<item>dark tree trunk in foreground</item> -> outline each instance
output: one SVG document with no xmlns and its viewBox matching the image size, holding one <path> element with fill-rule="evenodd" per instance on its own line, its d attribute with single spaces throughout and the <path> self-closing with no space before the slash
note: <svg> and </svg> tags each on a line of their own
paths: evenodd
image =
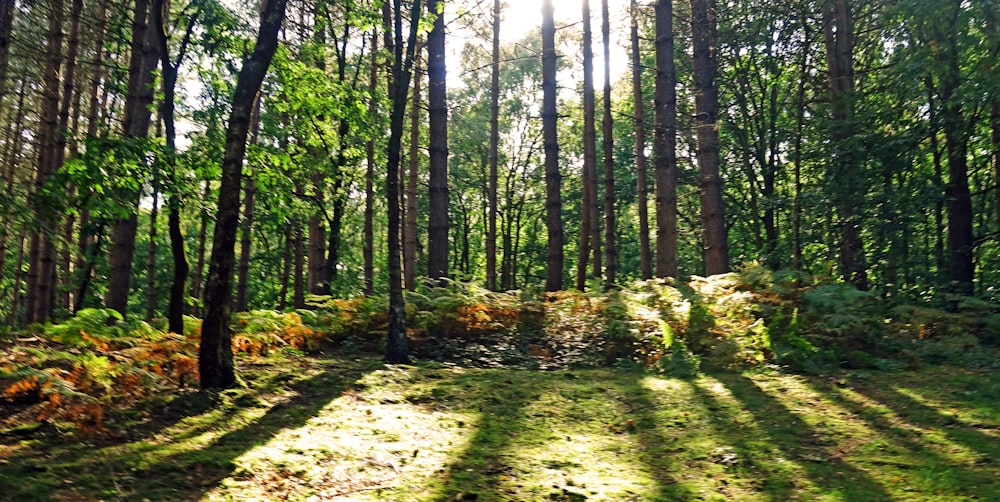
<svg viewBox="0 0 1000 502">
<path fill-rule="evenodd" d="M 230 327 L 235 240 L 239 221 L 241 175 L 246 149 L 251 115 L 255 100 L 278 44 L 278 32 L 284 18 L 286 0 L 268 0 L 262 13 L 259 33 L 251 57 L 245 61 L 238 77 L 226 137 L 218 209 L 205 296 L 206 311 L 202 330 L 199 357 L 200 384 L 204 388 L 228 388 L 235 384 Z"/>
<path fill-rule="evenodd" d="M 429 200 L 428 227 L 428 277 L 432 279 L 447 278 L 449 274 L 448 265 L 449 198 L 448 187 L 448 118 L 446 85 L 444 4 L 442 0 L 428 0 L 427 7 L 432 16 L 436 14 L 432 29 L 427 38 L 428 102 L 429 137 Z"/>
<path fill-rule="evenodd" d="M 637 182 L 637 199 L 639 227 L 640 278 L 644 280 L 652 278 L 652 260 L 649 236 L 648 201 L 647 194 L 647 171 L 645 149 L 645 103 L 642 88 L 642 68 L 638 29 L 638 22 L 639 14 L 636 0 L 631 0 L 631 25 L 630 29 L 633 95 L 634 107 L 635 163 Z"/>
<path fill-rule="evenodd" d="M 608 0 L 602 0 L 602 37 L 604 49 L 604 83 L 603 120 L 602 124 L 603 134 L 604 204 L 605 232 L 604 236 L 605 244 L 605 289 L 612 289 L 616 283 L 617 257 L 615 214 L 615 186 L 613 145 L 614 147 L 611 98 L 610 53 L 610 24 Z"/>
<path fill-rule="evenodd" d="M 10 38 L 13 21 L 13 17 L 15 0 L 0 0 L 0 103 L 7 94 L 7 76 L 9 57 Z"/>
<path fill-rule="evenodd" d="M 849 0 L 826 0 L 823 7 L 824 38 L 826 49 L 830 95 L 832 143 L 835 150 L 831 164 L 832 175 L 827 182 L 833 195 L 841 231 L 840 268 L 845 279 L 864 291 L 868 288 L 867 268 L 862 238 L 861 211 L 864 200 L 865 177 L 853 146 L 849 144 L 857 132 L 854 115 L 853 23 Z"/>
<path fill-rule="evenodd" d="M 562 205 L 561 200 L 561 175 L 559 169 L 557 127 L 557 103 L 556 72 L 555 29 L 553 14 L 552 0 L 542 0 L 542 42 L 543 104 L 542 111 L 545 176 L 546 184 L 546 223 L 548 237 L 546 271 L 546 291 L 554 292 L 562 289 L 563 257 L 563 228 L 561 218 Z"/>
<path fill-rule="evenodd" d="M 994 171 L 995 195 L 995 206 L 998 228 L 997 240 L 1000 240 L 1000 100 L 997 100 L 992 103 L 992 113 L 991 117 L 992 133 L 992 162 Z"/>
<path fill-rule="evenodd" d="M 414 0 L 411 7 L 409 33 L 404 47 L 402 28 L 402 0 L 394 0 L 392 18 L 394 35 L 391 91 L 392 103 L 388 148 L 387 181 L 389 297 L 389 314 L 385 361 L 391 364 L 409 363 L 401 264 L 400 258 L 402 249 L 400 239 L 401 223 L 400 154 L 405 110 L 421 10 L 421 0 Z"/>
<path fill-rule="evenodd" d="M 657 277 L 678 277 L 678 267 L 677 195 L 676 122 L 676 75 L 674 61 L 673 12 L 671 0 L 657 0 L 655 5 L 656 55 L 656 69 L 654 99 L 654 172 L 657 233 L 656 240 L 655 273 Z"/>
<path fill-rule="evenodd" d="M 499 141 L 499 116 L 500 20 L 501 4 L 500 0 L 494 0 L 493 11 L 493 29 L 491 66 L 490 115 L 489 175 L 487 191 L 488 209 L 488 223 L 486 239 L 486 289 L 493 291 L 498 290 L 497 283 L 497 233 L 498 201 L 497 197 L 498 183 Z"/>
<path fill-rule="evenodd" d="M 693 47 L 693 64 L 695 88 L 697 145 L 696 153 L 700 176 L 702 224 L 703 228 L 705 273 L 709 276 L 729 272 L 727 235 L 725 222 L 721 178 L 719 172 L 718 94 L 715 80 L 718 64 L 715 43 L 716 22 L 714 0 L 691 0 Z"/>
</svg>

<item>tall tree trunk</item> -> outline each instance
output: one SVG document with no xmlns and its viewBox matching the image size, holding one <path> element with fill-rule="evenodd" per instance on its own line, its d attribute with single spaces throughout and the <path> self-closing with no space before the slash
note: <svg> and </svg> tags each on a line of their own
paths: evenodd
<svg viewBox="0 0 1000 502">
<path fill-rule="evenodd" d="M 150 5 L 148 0 L 136 0 L 132 28 L 132 49 L 129 65 L 128 90 L 125 105 L 123 130 L 125 139 L 145 138 L 148 134 L 151 116 L 150 107 L 153 101 L 154 70 L 160 58 L 155 43 L 155 33 L 147 27 Z M 108 259 L 110 267 L 106 305 L 124 315 L 127 310 L 138 220 L 137 214 L 139 190 L 124 192 L 119 199 L 129 215 L 118 219 L 112 225 L 112 243 Z"/>
<path fill-rule="evenodd" d="M 149 217 L 149 226 L 147 256 L 146 271 L 146 300 L 145 319 L 148 323 L 155 316 L 156 300 L 156 272 L 157 268 L 156 263 L 158 215 L 159 205 L 159 185 L 154 174 L 152 201 L 152 206 Z"/>
<path fill-rule="evenodd" d="M 203 307 L 198 305 L 203 305 L 203 288 L 207 235 L 207 229 L 209 216 L 206 204 L 211 192 L 211 187 L 210 183 L 207 179 L 204 184 L 204 191 L 201 199 L 203 202 L 200 216 L 200 220 L 196 254 L 196 264 L 192 279 L 192 284 L 191 295 L 196 301 L 192 314 L 198 318 L 202 315 Z"/>
<path fill-rule="evenodd" d="M 246 181 L 242 222 L 240 226 L 240 256 L 237 269 L 237 289 L 235 307 L 235 312 L 246 312 L 248 308 L 247 295 L 252 242 L 252 229 L 254 214 L 254 208 L 256 196 L 256 186 L 252 177 L 247 177 Z"/>
<path fill-rule="evenodd" d="M 403 39 L 402 0 L 393 0 L 392 22 L 394 34 L 391 93 L 392 99 L 387 170 L 388 250 L 389 308 L 385 361 L 390 364 L 401 364 L 409 362 L 401 263 L 402 246 L 400 240 L 401 223 L 400 156 L 406 102 L 417 41 L 417 34 L 422 8 L 420 0 L 414 0 L 411 5 L 409 31 L 405 45 Z"/>
<path fill-rule="evenodd" d="M 366 143 L 365 207 L 364 211 L 363 254 L 364 264 L 363 268 L 364 294 L 368 296 L 374 294 L 374 202 L 375 198 L 374 187 L 375 140 L 373 135 Z M 378 40 L 377 29 L 372 32 L 369 85 L 370 89 L 376 89 L 378 84 Z M 370 100 L 368 111 L 373 117 L 376 113 L 375 100 Z"/>
<path fill-rule="evenodd" d="M 825 0 L 823 7 L 824 39 L 826 48 L 830 92 L 832 143 L 835 150 L 831 164 L 832 176 L 827 182 L 832 193 L 839 220 L 841 239 L 840 265 L 843 278 L 864 291 L 868 288 L 867 266 L 862 238 L 861 209 L 863 205 L 866 182 L 863 167 L 854 151 L 855 147 L 849 144 L 857 133 L 854 115 L 853 20 L 849 0 Z"/>
<path fill-rule="evenodd" d="M 604 50 L 604 82 L 603 121 L 602 125 L 603 133 L 602 147 L 603 151 L 604 185 L 605 251 L 605 288 L 610 289 L 614 287 L 616 282 L 617 262 L 616 229 L 615 222 L 615 202 L 614 149 L 611 92 L 610 59 L 610 21 L 608 0 L 602 0 L 602 35 Z"/>
<path fill-rule="evenodd" d="M 648 199 L 648 192 L 647 171 L 645 149 L 645 101 L 642 88 L 642 67 L 640 50 L 638 26 L 639 12 L 636 0 L 631 0 L 631 25 L 630 29 L 633 95 L 634 107 L 635 162 L 637 182 L 637 203 L 639 227 L 640 279 L 647 280 L 652 278 L 652 259 L 649 236 Z"/>
<path fill-rule="evenodd" d="M 487 191 L 488 215 L 488 222 L 486 240 L 486 289 L 497 292 L 497 253 L 498 181 L 499 146 L 499 85 L 500 63 L 500 22 L 501 0 L 494 0 L 493 9 L 493 23 L 491 65 L 490 108 L 490 130 L 489 175 Z"/>
<path fill-rule="evenodd" d="M 588 261 L 593 254 L 594 266 L 592 276 L 599 277 L 601 268 L 600 259 L 600 244 L 597 203 L 597 166 L 595 115 L 595 95 L 593 79 L 593 63 L 591 13 L 588 0 L 583 0 L 583 117 L 584 121 L 583 144 L 583 195 L 576 283 L 576 288 L 581 291 L 585 290 L 588 271 Z"/>
<path fill-rule="evenodd" d="M 305 238 L 301 221 L 297 220 L 293 221 L 293 229 L 294 244 L 293 248 L 294 258 L 293 287 L 293 307 L 298 309 L 305 307 L 305 264 L 306 252 L 304 242 Z"/>
<path fill-rule="evenodd" d="M 417 192 L 419 161 L 421 95 L 421 76 L 419 52 L 414 62 L 413 77 L 412 102 L 410 106 L 410 123 L 409 162 L 406 186 L 405 205 L 405 222 L 403 248 L 403 268 L 405 289 L 412 291 L 416 290 L 417 280 L 416 266 L 417 260 L 417 241 L 418 237 L 417 226 L 418 209 Z"/>
<path fill-rule="evenodd" d="M 799 61 L 799 76 L 796 93 L 796 112 L 795 133 L 793 151 L 793 162 L 794 166 L 793 177 L 793 196 L 791 222 L 792 244 L 792 252 L 791 265 L 793 270 L 803 270 L 804 266 L 802 251 L 801 226 L 802 206 L 802 186 L 801 179 L 805 117 L 806 101 L 805 86 L 810 69 L 809 64 L 809 50 L 811 37 L 810 22 L 807 15 L 804 11 L 799 13 L 803 32 L 803 45 L 801 49 L 801 57 Z"/>
<path fill-rule="evenodd" d="M 151 19 L 156 35 L 156 41 L 160 58 L 162 99 L 159 112 L 163 121 L 166 144 L 165 158 L 171 189 L 167 198 L 168 228 L 173 270 L 168 307 L 168 332 L 183 334 L 184 295 L 189 267 L 186 255 L 184 237 L 181 229 L 180 216 L 181 197 L 180 178 L 177 172 L 176 159 L 175 92 L 179 66 L 183 60 L 200 11 L 196 12 L 188 21 L 187 29 L 182 39 L 176 62 L 171 60 L 168 44 L 167 22 L 164 16 L 169 10 L 166 0 L 153 0 Z M 203 250 L 204 242 L 205 222 L 203 218 L 202 223 L 201 245 Z"/>
<path fill-rule="evenodd" d="M 718 91 L 715 80 L 717 65 L 715 6 L 713 0 L 690 0 L 693 47 L 693 65 L 695 89 L 697 145 L 696 154 L 700 175 L 702 224 L 703 230 L 705 271 L 708 276 L 729 272 L 727 235 L 722 194 L 722 182 L 719 172 L 718 111 Z"/>
<path fill-rule="evenodd" d="M 326 248 L 326 230 L 324 226 L 324 219 L 320 213 L 324 210 L 326 183 L 326 174 L 318 173 L 311 177 L 314 193 L 314 198 L 317 206 L 309 217 L 308 222 L 308 290 L 310 294 L 319 295 L 324 294 L 323 287 L 323 282 Z M 326 155 L 315 150 L 311 154 L 316 158 L 322 158 Z"/>
<path fill-rule="evenodd" d="M 655 273 L 657 277 L 678 277 L 678 267 L 677 195 L 676 122 L 676 76 L 674 60 L 673 11 L 671 0 L 657 0 L 655 4 L 656 56 L 656 71 L 654 97 L 654 178 L 657 233 L 656 238 Z"/>
<path fill-rule="evenodd" d="M 51 314 L 54 282 L 55 244 L 52 233 L 57 221 L 54 200 L 45 200 L 45 188 L 56 169 L 59 129 L 59 87 L 64 35 L 62 31 L 64 8 L 63 0 L 52 0 L 49 4 L 50 9 L 46 47 L 47 59 L 43 69 L 42 86 L 42 102 L 39 117 L 37 166 L 34 178 L 34 192 L 36 200 L 33 204 L 37 227 L 32 233 L 29 246 L 29 269 L 27 277 L 27 291 L 25 313 L 27 323 L 45 322 Z"/>
<path fill-rule="evenodd" d="M 555 31 L 552 0 L 542 0 L 542 42 L 543 104 L 542 111 L 545 176 L 546 184 L 546 222 L 548 239 L 547 248 L 546 277 L 546 291 L 554 292 L 562 289 L 563 261 L 563 229 L 561 217 L 562 208 L 561 195 L 561 175 L 559 169 L 559 149 L 557 133 L 557 107 Z"/>
<path fill-rule="evenodd" d="M 282 266 L 280 291 L 278 297 L 278 311 L 284 311 L 287 305 L 289 286 L 292 270 L 293 251 L 294 241 L 292 225 L 287 223 L 284 228 L 283 241 Z"/>
<path fill-rule="evenodd" d="M 448 278 L 449 226 L 448 216 L 449 206 L 448 179 L 448 122 L 446 78 L 444 4 L 443 0 L 427 0 L 427 9 L 432 15 L 436 14 L 432 29 L 427 37 L 428 71 L 429 171 L 428 255 L 428 277 L 432 279 Z"/>
<path fill-rule="evenodd" d="M 234 250 L 239 216 L 241 178 L 253 105 L 278 44 L 278 32 L 284 18 L 286 0 L 267 0 L 261 16 L 260 30 L 251 57 L 245 61 L 237 79 L 227 133 L 223 159 L 218 211 L 205 296 L 206 310 L 199 353 L 199 367 L 200 383 L 203 388 L 228 388 L 235 384 L 230 328 Z"/>
<path fill-rule="evenodd" d="M 994 181 L 996 185 L 994 190 L 995 196 L 995 207 L 998 229 L 997 239 L 1000 240 L 1000 98 L 992 103 L 991 127 L 992 133 L 992 162 L 994 170 Z"/>
<path fill-rule="evenodd" d="M 70 12 L 70 30 L 64 67 L 62 77 L 62 91 L 53 165 L 53 172 L 61 168 L 68 155 L 75 156 L 76 150 L 76 128 L 70 129 L 70 119 L 71 111 L 76 111 L 73 115 L 74 123 L 78 125 L 79 105 L 79 88 L 76 84 L 76 72 L 79 49 L 81 20 L 83 9 L 83 0 L 72 0 Z M 53 298 L 57 297 L 61 300 L 57 303 L 70 310 L 71 291 L 70 280 L 72 269 L 70 251 L 75 222 L 75 215 L 69 214 L 63 223 L 63 235 L 58 244 L 59 251 L 58 268 L 55 261 L 51 266 L 50 274 L 53 278 Z M 66 186 L 68 199 L 75 187 Z M 62 285 L 61 291 L 56 291 L 56 284 Z M 54 303 L 50 305 L 50 310 L 56 307 Z"/>
<path fill-rule="evenodd" d="M 13 16 L 15 8 L 15 0 L 0 0 L 0 104 L 2 104 L 7 92 L 7 77 L 9 62 L 9 50 L 11 38 L 11 32 L 13 24 Z"/>
</svg>

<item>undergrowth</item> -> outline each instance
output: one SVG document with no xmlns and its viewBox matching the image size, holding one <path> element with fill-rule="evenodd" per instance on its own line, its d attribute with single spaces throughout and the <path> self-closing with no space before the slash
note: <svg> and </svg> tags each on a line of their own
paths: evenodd
<svg viewBox="0 0 1000 502">
<path fill-rule="evenodd" d="M 838 369 L 899 369 L 940 362 L 970 368 L 997 368 L 996 346 L 1000 339 L 1000 305 L 973 298 L 949 298 L 944 309 L 929 305 L 892 304 L 842 283 L 821 283 L 799 272 L 772 271 L 752 263 L 733 273 L 681 282 L 670 279 L 641 280 L 609 293 L 561 292 L 557 293 L 493 292 L 465 282 L 449 280 L 424 283 L 417 291 L 407 292 L 408 335 L 414 347 L 446 341 L 459 344 L 507 343 L 509 349 L 541 362 L 533 368 L 554 369 L 575 365 L 637 366 L 676 376 L 693 376 L 704 370 L 770 367 L 815 374 Z M 184 334 L 168 333 L 146 322 L 127 320 L 111 309 L 86 309 L 60 324 L 35 325 L 6 344 L 0 364 L 1 427 L 8 428 L 27 422 L 69 424 L 82 436 L 104 431 L 106 409 L 124 407 L 151 394 L 198 384 L 197 347 L 200 335 L 200 319 L 186 318 Z M 311 295 L 307 308 L 285 312 L 259 309 L 234 316 L 232 349 L 250 359 L 268 356 L 272 351 L 313 351 L 330 342 L 379 353 L 387 324 L 387 298 L 380 296 L 345 299 Z"/>
</svg>

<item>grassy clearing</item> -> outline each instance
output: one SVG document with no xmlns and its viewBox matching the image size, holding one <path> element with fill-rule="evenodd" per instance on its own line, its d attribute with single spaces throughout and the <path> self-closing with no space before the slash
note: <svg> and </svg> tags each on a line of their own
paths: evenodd
<svg viewBox="0 0 1000 502">
<path fill-rule="evenodd" d="M 719 372 L 681 379 L 637 371 L 586 369 L 543 372 L 508 369 L 471 369 L 439 364 L 387 367 L 367 355 L 276 355 L 240 363 L 245 387 L 218 393 L 190 392 L 143 401 L 139 406 L 107 417 L 108 425 L 124 431 L 115 437 L 77 441 L 72 427 L 50 422 L 37 428 L 6 430 L 0 438 L 0 500 L 450 500 L 476 497 L 485 500 L 996 500 L 1000 481 L 1000 375 L 942 367 L 900 373 L 852 372 L 834 377 L 809 377 L 763 372 Z"/>
</svg>

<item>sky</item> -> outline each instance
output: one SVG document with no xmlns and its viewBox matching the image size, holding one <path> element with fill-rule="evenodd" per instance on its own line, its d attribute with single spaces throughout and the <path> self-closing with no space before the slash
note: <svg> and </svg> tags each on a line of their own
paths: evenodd
<svg viewBox="0 0 1000 502">
<path fill-rule="evenodd" d="M 502 9 L 501 36 L 501 43 L 513 42 L 522 38 L 531 31 L 540 31 L 542 0 L 503 0 L 505 5 Z M 628 52 L 628 0 L 609 0 L 609 8 L 611 20 L 610 34 L 611 42 L 611 74 L 612 82 L 616 81 L 629 69 Z M 590 0 L 592 21 L 595 85 L 599 90 L 603 84 L 603 45 L 601 39 L 601 0 Z M 554 16 L 557 28 L 573 24 L 578 25 L 582 17 L 582 0 L 553 0 Z M 457 65 L 462 43 L 457 43 L 450 48 L 449 67 L 454 60 Z M 482 2 L 482 8 L 488 13 L 492 11 L 492 0 L 464 0 L 468 3 Z M 452 76 L 458 72 L 448 71 Z"/>
</svg>

